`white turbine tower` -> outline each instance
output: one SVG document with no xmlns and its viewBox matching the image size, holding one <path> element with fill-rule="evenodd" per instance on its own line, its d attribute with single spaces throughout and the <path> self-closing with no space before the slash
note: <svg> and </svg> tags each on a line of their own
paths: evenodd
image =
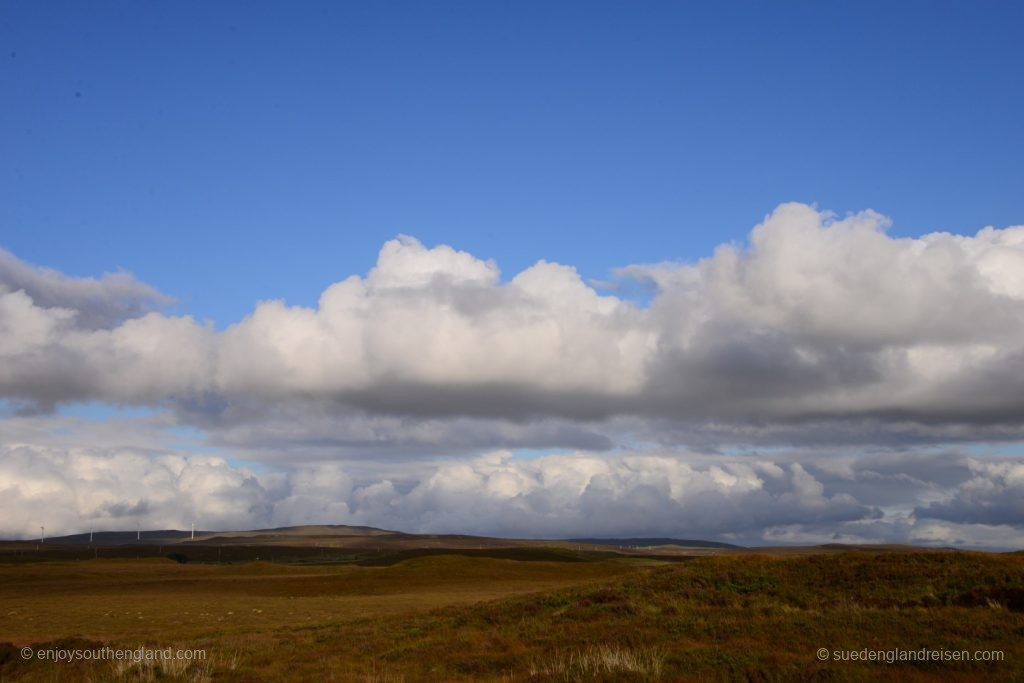
<svg viewBox="0 0 1024 683">
<path fill-rule="evenodd" d="M 45 539 L 45 526 L 40 526 L 41 533 L 40 542 L 40 543 L 44 543 Z"/>
</svg>

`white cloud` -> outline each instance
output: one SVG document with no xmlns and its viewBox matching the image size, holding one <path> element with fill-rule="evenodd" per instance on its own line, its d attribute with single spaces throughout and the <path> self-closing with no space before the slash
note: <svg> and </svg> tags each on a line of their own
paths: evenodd
<svg viewBox="0 0 1024 683">
<path fill-rule="evenodd" d="M 577 536 L 582 535 L 720 536 L 727 533 L 749 535 L 766 527 L 799 519 L 812 523 L 858 519 L 872 512 L 846 495 L 825 496 L 819 484 L 797 463 L 745 462 L 731 461 L 695 466 L 680 458 L 646 455 L 604 457 L 587 454 L 565 454 L 522 460 L 494 453 L 475 459 L 443 465 L 387 508 L 372 511 L 374 518 L 415 521 L 417 531 L 437 532 L 455 527 L 471 532 L 510 535 Z"/>
<path fill-rule="evenodd" d="M 248 528 L 255 521 L 266 517 L 266 493 L 251 473 L 231 466 L 222 459 L 213 457 L 83 449 L 64 450 L 24 445 L 0 448 L 0 535 L 31 537 L 44 525 L 51 534 L 81 532 L 93 527 L 97 530 L 127 530 L 139 522 L 150 528 L 188 528 L 192 521 L 200 519 L 207 525 L 219 528 Z"/>
<path fill-rule="evenodd" d="M 34 274 L 28 287 L 0 292 L 0 393 L 10 399 L 49 405 L 74 399 L 175 406 L 184 419 L 231 420 L 241 404 L 283 405 L 296 400 L 317 402 L 334 413 L 451 418 L 601 420 L 613 417 L 661 418 L 690 428 L 702 422 L 730 425 L 736 435 L 753 423 L 769 428 L 811 420 L 836 423 L 871 420 L 881 429 L 966 430 L 967 435 L 997 429 L 1019 438 L 1024 414 L 1019 398 L 1024 382 L 1024 228 L 984 229 L 971 238 L 937 233 L 914 239 L 887 236 L 887 219 L 869 210 L 840 220 L 802 204 L 780 206 L 752 231 L 748 247 L 725 245 L 698 263 L 626 267 L 621 274 L 654 282 L 658 292 L 648 308 L 594 290 L 570 266 L 541 262 L 502 283 L 496 264 L 446 246 L 427 248 L 408 236 L 384 244 L 376 266 L 364 277 L 352 276 L 326 289 L 316 309 L 262 301 L 248 317 L 219 333 L 190 319 L 139 310 L 139 301 L 156 293 L 124 275 L 81 281 L 27 266 L 5 255 L 7 272 Z M 81 322 L 88 294 L 95 291 L 109 309 L 135 314 L 106 329 Z M 59 297 L 38 283 L 58 283 Z"/>
</svg>

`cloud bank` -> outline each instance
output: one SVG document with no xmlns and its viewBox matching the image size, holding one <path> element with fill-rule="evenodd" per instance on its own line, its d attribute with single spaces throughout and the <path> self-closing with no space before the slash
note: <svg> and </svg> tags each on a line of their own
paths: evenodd
<svg viewBox="0 0 1024 683">
<path fill-rule="evenodd" d="M 92 449 L 16 446 L 0 449 L 1 537 L 31 537 L 43 522 L 51 532 L 134 528 L 188 528 L 194 520 L 200 528 L 229 529 L 325 523 L 369 525 L 422 533 L 472 533 L 515 537 L 658 536 L 723 539 L 743 543 L 902 542 L 979 547 L 1020 547 L 1024 542 L 1020 500 L 1024 500 L 1024 463 L 1005 459 L 985 461 L 959 454 L 919 454 L 847 459 L 826 464 L 783 458 L 730 458 L 630 453 L 612 456 L 575 452 L 523 460 L 503 451 L 396 472 L 399 477 L 358 479 L 345 464 L 325 463 L 296 466 L 282 472 L 258 472 L 209 455 Z"/>
</svg>

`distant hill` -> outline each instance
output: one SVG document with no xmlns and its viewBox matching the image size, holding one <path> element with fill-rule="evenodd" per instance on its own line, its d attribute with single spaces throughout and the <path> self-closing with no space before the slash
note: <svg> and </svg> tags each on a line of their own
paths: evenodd
<svg viewBox="0 0 1024 683">
<path fill-rule="evenodd" d="M 219 541 L 244 540 L 259 541 L 269 537 L 303 539 L 310 537 L 366 537 L 394 533 L 370 527 L 339 525 L 311 525 L 241 531 L 209 531 L 196 529 L 194 533 L 196 542 L 214 539 Z M 135 530 L 127 531 L 100 531 L 62 536 L 47 537 L 44 543 L 56 545 L 85 545 L 92 544 L 102 546 L 126 545 L 140 543 L 145 545 L 182 543 L 192 540 L 192 530 L 154 530 L 144 529 L 139 532 Z"/>
<path fill-rule="evenodd" d="M 190 538 L 191 531 L 173 530 L 144 530 L 140 532 L 134 531 L 97 531 L 92 534 L 92 544 L 103 546 L 123 545 L 139 543 L 150 545 L 155 544 L 168 544 L 177 543 Z M 47 537 L 44 543 L 56 545 L 90 545 L 90 532 L 63 536 Z M 202 533 L 210 533 L 195 531 L 197 537 Z"/>
<path fill-rule="evenodd" d="M 429 548 L 470 549 L 502 548 L 581 544 L 600 547 L 652 548 L 660 546 L 670 553 L 674 549 L 736 549 L 742 547 L 714 541 L 665 538 L 580 538 L 557 541 L 541 539 L 509 539 L 451 534 L 412 534 L 362 526 L 334 525 L 307 525 L 265 529 L 211 531 L 197 529 L 193 540 L 191 531 L 169 529 L 157 530 L 97 531 L 92 534 L 83 533 L 45 538 L 45 544 L 52 546 L 92 546 L 105 547 L 140 545 L 149 546 L 164 546 L 180 544 L 191 546 L 209 545 L 228 546 L 299 546 L 349 548 L 356 552 L 400 551 Z"/>
<path fill-rule="evenodd" d="M 737 545 L 714 541 L 687 539 L 660 538 L 573 538 L 568 540 L 572 542 L 611 546 L 653 547 L 658 546 L 676 546 L 694 548 L 738 549 L 744 547 Z"/>
<path fill-rule="evenodd" d="M 244 531 L 237 531 L 229 533 L 250 534 L 270 533 L 277 534 L 314 535 L 368 535 L 397 533 L 391 531 L 374 527 L 343 525 L 303 525 L 299 526 L 290 526 Z M 216 532 L 220 534 L 229 532 Z"/>
</svg>

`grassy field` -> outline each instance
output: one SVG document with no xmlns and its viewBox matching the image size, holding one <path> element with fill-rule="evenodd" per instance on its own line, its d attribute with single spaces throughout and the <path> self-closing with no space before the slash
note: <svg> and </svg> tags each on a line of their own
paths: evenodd
<svg viewBox="0 0 1024 683">
<path fill-rule="evenodd" d="M 0 639 L 11 643 L 0 649 L 0 676 L 4 680 L 652 680 L 1024 680 L 1024 555 L 850 552 L 807 556 L 722 555 L 666 564 L 642 559 L 589 558 L 585 561 L 511 560 L 468 555 L 428 555 L 381 566 L 194 565 L 156 559 L 29 563 L 0 566 Z M 104 644 L 205 649 L 205 663 L 172 666 L 42 662 L 22 659 L 19 648 L 90 647 Z M 1001 661 L 874 662 L 834 661 L 834 651 L 922 650 L 1002 651 Z M 819 647 L 830 651 L 827 662 L 817 657 Z"/>
</svg>

